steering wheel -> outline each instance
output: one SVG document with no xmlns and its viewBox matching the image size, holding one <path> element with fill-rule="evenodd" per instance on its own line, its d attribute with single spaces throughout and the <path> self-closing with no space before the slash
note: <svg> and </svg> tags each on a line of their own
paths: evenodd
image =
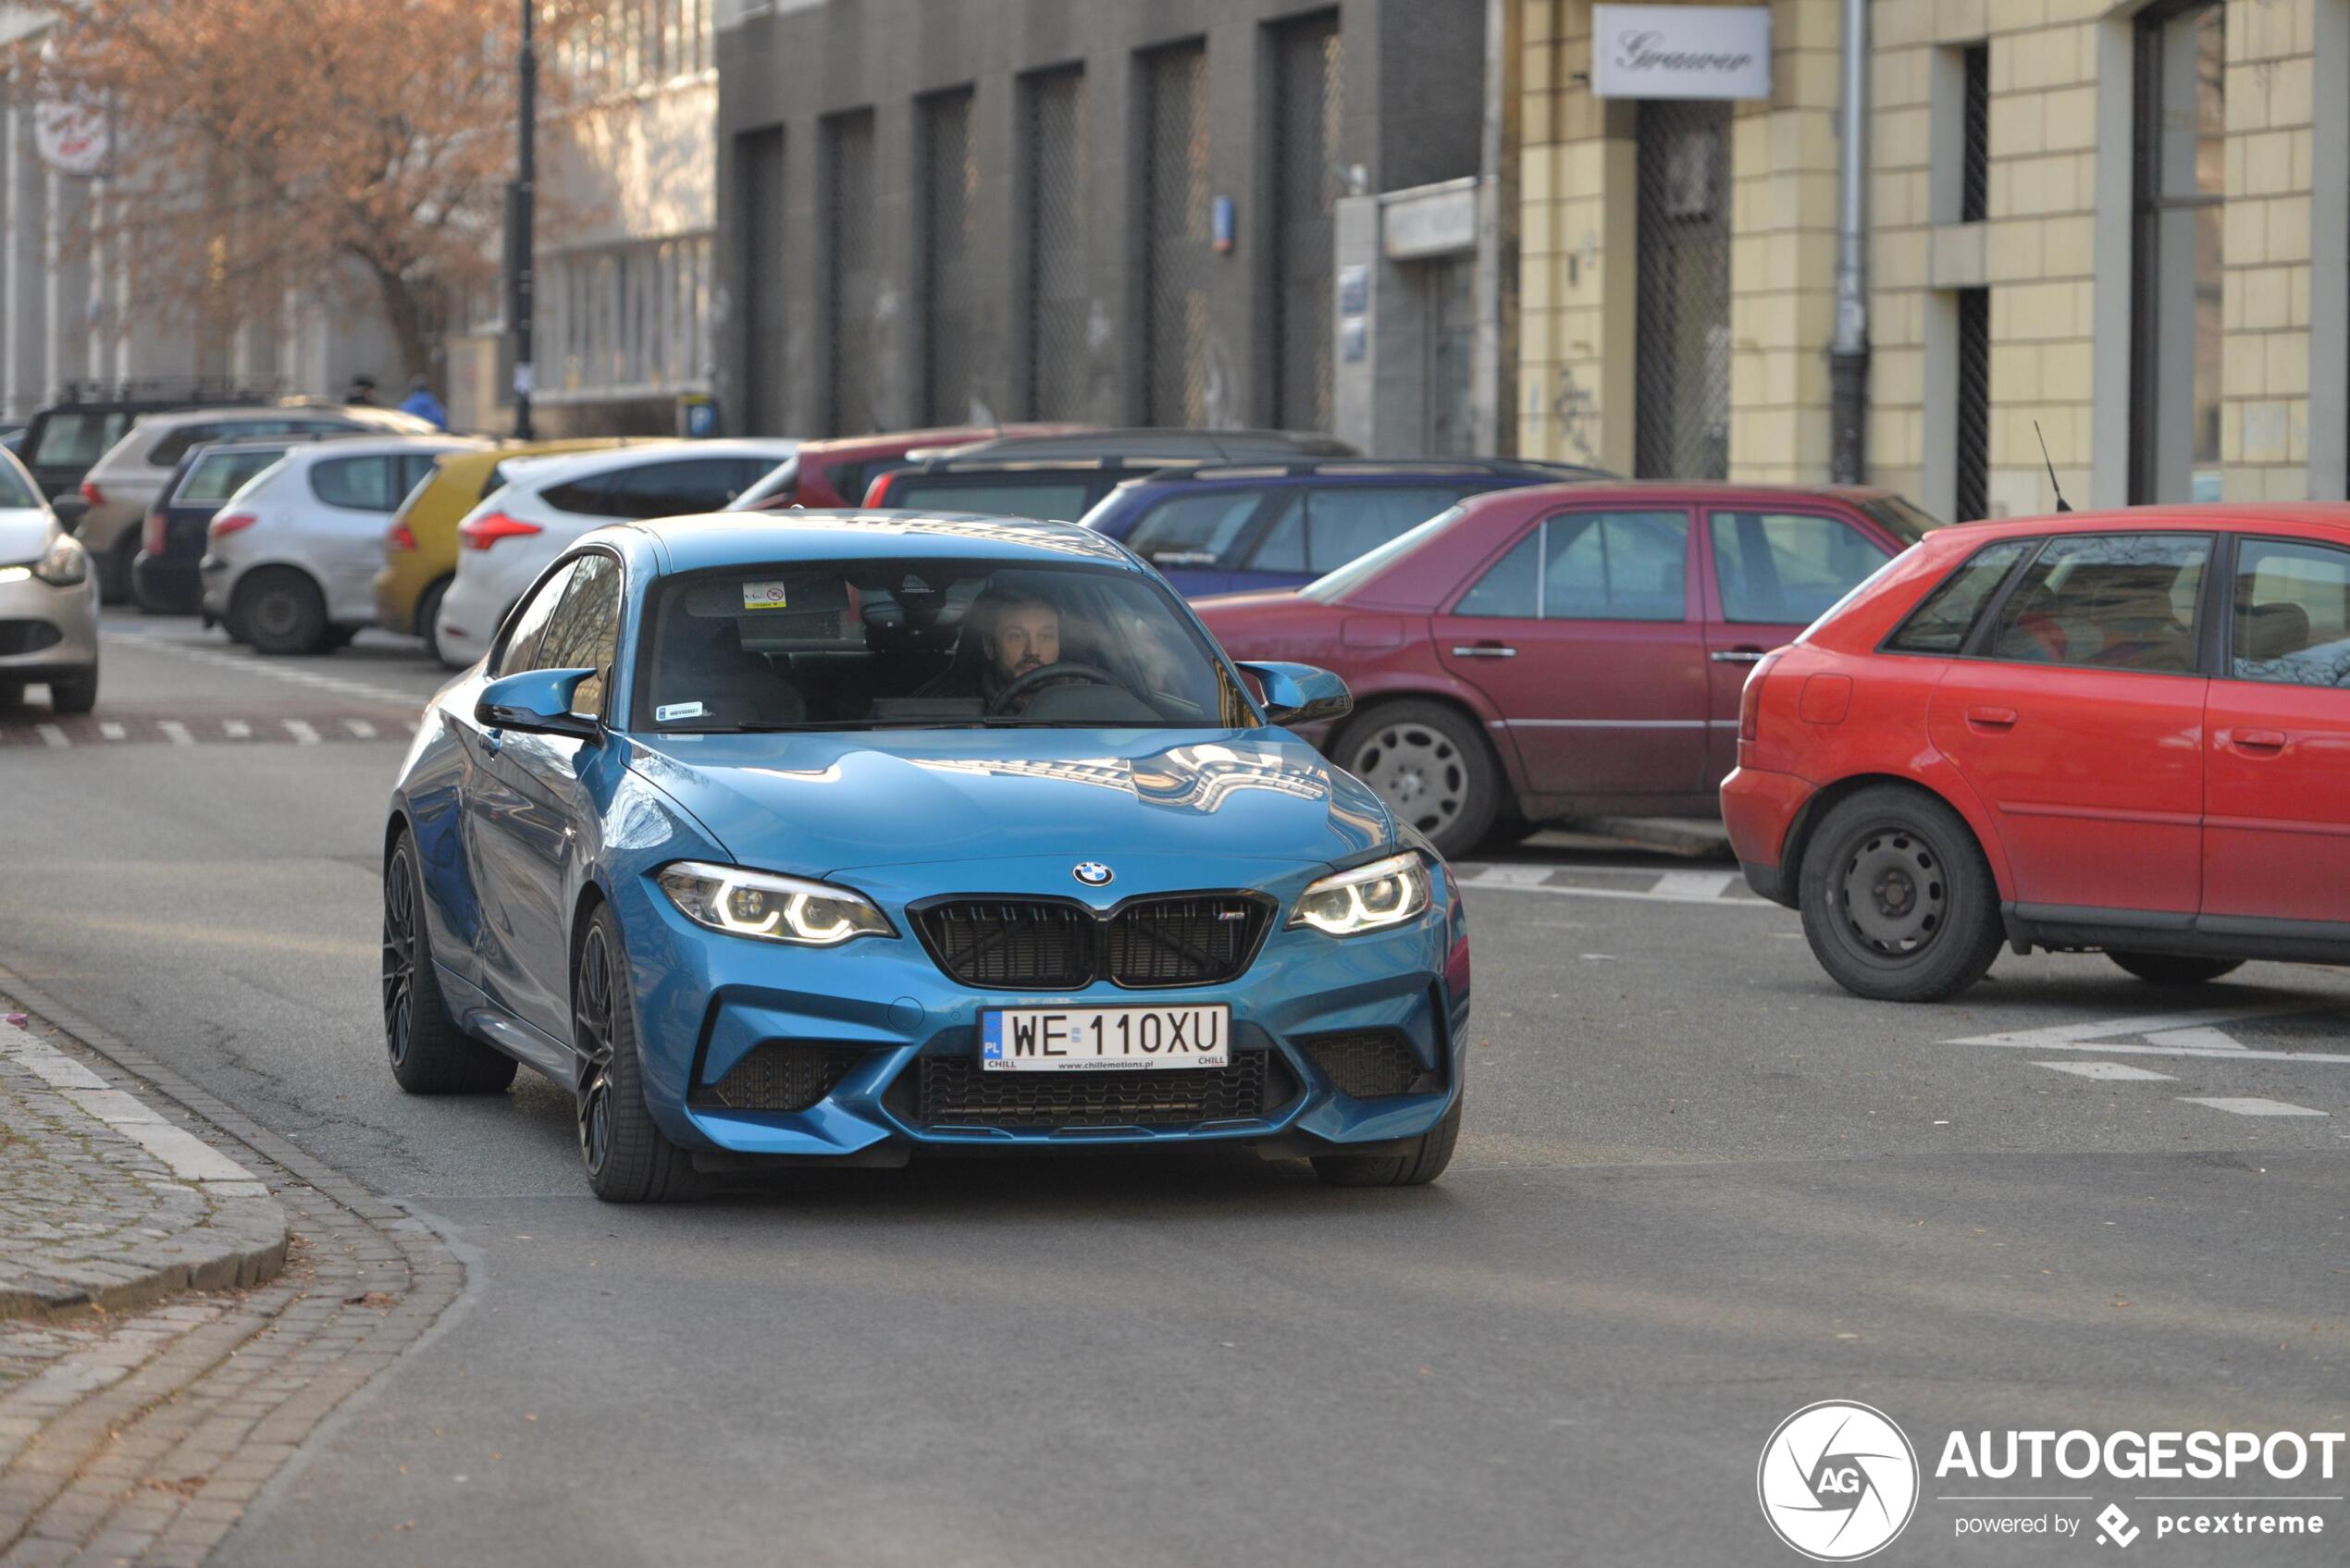
<svg viewBox="0 0 2350 1568">
<path fill-rule="evenodd" d="M 1003 687 L 986 706 L 985 712 L 992 716 L 1009 712 L 1013 704 L 1046 684 L 1065 679 L 1132 692 L 1123 681 L 1099 667 L 1077 661 L 1061 661 L 1041 667 L 1016 677 Z"/>
</svg>

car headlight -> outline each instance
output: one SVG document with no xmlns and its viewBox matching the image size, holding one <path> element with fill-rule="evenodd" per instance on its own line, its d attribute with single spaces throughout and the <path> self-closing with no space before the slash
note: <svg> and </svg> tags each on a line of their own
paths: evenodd
<svg viewBox="0 0 2350 1568">
<path fill-rule="evenodd" d="M 89 570 L 88 550 L 72 536 L 60 535 L 31 568 L 33 575 L 54 586 L 68 586 L 86 581 Z"/>
<path fill-rule="evenodd" d="M 837 945 L 861 936 L 894 936 L 888 920 L 867 899 L 849 890 L 810 881 L 710 863 L 680 862 L 662 870 L 656 880 L 678 909 L 696 923 L 723 932 L 776 942 L 816 946 Z"/>
<path fill-rule="evenodd" d="M 1404 853 L 1320 879 L 1305 889 L 1290 925 L 1311 927 L 1334 936 L 1346 936 L 1401 924 L 1422 914 L 1430 905 L 1431 881 L 1427 866 L 1416 853 Z"/>
</svg>

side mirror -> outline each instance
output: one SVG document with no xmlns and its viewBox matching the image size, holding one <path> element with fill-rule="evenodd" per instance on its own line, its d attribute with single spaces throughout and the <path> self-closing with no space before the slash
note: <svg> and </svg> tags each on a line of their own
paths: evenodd
<svg viewBox="0 0 2350 1568">
<path fill-rule="evenodd" d="M 1296 662 L 1241 662 L 1238 667 L 1259 682 L 1270 722 L 1282 725 L 1309 724 L 1337 720 L 1352 710 L 1353 699 L 1344 683 L 1334 673 Z"/>
<path fill-rule="evenodd" d="M 600 722 L 570 711 L 578 685 L 599 673 L 591 668 L 530 670 L 500 678 L 484 685 L 476 702 L 475 719 L 487 727 L 594 740 L 601 736 Z"/>
</svg>

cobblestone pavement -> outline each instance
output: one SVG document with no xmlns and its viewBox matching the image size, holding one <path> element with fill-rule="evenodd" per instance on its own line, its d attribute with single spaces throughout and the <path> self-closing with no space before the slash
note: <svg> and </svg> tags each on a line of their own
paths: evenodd
<svg viewBox="0 0 2350 1568">
<path fill-rule="evenodd" d="M 231 1151 L 282 1207 L 291 1241 L 282 1273 L 263 1284 L 177 1295 L 125 1313 L 92 1306 L 70 1317 L 0 1324 L 0 1565 L 193 1564 L 203 1562 L 326 1416 L 415 1344 L 463 1290 L 462 1265 L 426 1224 L 362 1189 L 122 1043 L 83 1024 L 0 970 L 0 1012 L 28 1012 L 27 1028 L 93 1068 L 135 1080 L 141 1094 L 202 1119 L 207 1143 Z M 119 1160 L 75 1153 L 62 1169 L 84 1173 L 114 1212 L 180 1213 L 179 1201 L 163 1202 L 134 1142 Z M 23 1150 L 10 1142 L 0 1184 L 0 1234 L 14 1235 L 18 1214 L 6 1206 Z"/>
<path fill-rule="evenodd" d="M 254 1284 L 274 1276 L 283 1262 L 287 1232 L 282 1212 L 253 1175 L 59 1048 L 49 1031 L 13 1011 L 0 1019 L 0 1318 L 51 1315 L 97 1304 L 117 1312 L 184 1289 Z"/>
</svg>

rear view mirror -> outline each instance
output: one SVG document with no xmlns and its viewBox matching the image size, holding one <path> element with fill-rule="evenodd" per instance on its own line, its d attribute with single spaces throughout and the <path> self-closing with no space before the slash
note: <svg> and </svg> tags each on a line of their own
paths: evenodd
<svg viewBox="0 0 2350 1568">
<path fill-rule="evenodd" d="M 1342 679 L 1329 671 L 1299 663 L 1264 661 L 1241 663 L 1237 667 L 1258 682 L 1270 722 L 1284 725 L 1310 724 L 1330 722 L 1344 716 L 1353 709 L 1352 696 Z"/>
</svg>

